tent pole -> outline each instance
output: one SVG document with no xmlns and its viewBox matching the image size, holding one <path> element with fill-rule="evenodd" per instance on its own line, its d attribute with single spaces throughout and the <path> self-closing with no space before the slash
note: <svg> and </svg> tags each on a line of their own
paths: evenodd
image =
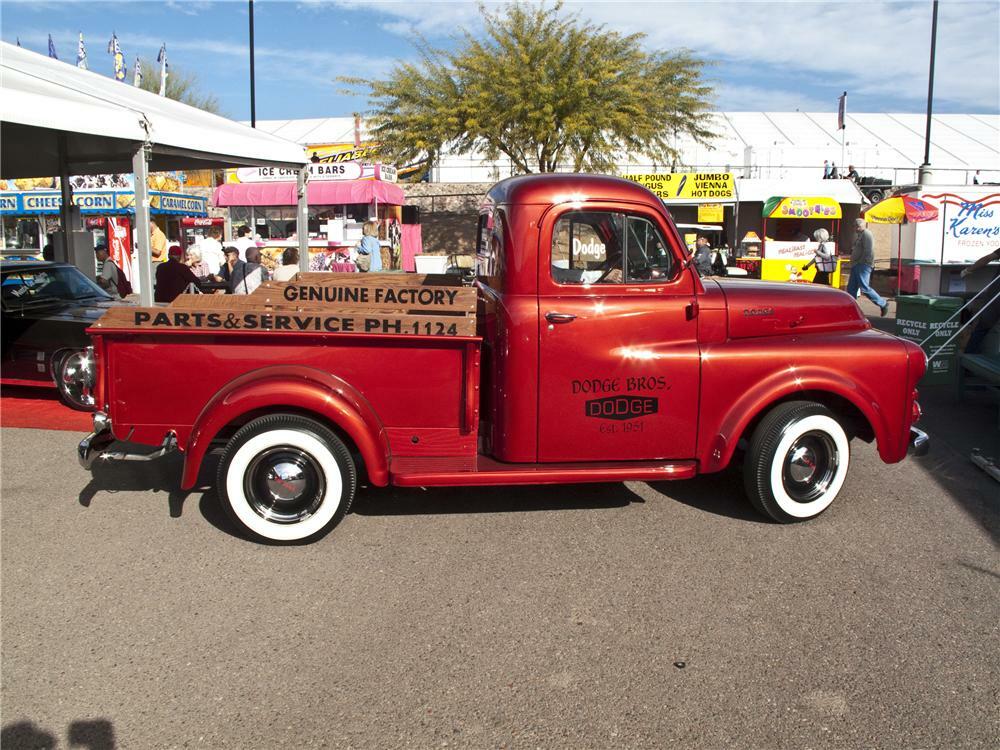
<svg viewBox="0 0 1000 750">
<path fill-rule="evenodd" d="M 148 185 L 147 181 L 149 148 L 148 144 L 142 144 L 133 157 L 133 165 L 135 196 L 135 205 L 136 237 L 140 306 L 150 306 L 153 301 L 153 289 L 149 206 Z"/>
<path fill-rule="evenodd" d="M 901 286 L 901 231 L 902 223 L 898 224 L 897 241 L 897 298 L 902 295 Z"/>
<path fill-rule="evenodd" d="M 308 272 L 309 266 L 308 206 L 307 187 L 309 164 L 300 167 L 297 177 L 297 222 L 296 226 L 299 249 L 299 268 L 301 272 Z"/>
<path fill-rule="evenodd" d="M 72 188 L 69 178 L 69 174 L 67 140 L 65 135 L 59 135 L 58 142 L 59 174 L 61 197 L 60 217 L 64 241 L 60 250 L 61 257 L 53 257 L 57 262 L 71 262 L 74 257 L 72 246 L 73 242 L 72 209 Z"/>
</svg>

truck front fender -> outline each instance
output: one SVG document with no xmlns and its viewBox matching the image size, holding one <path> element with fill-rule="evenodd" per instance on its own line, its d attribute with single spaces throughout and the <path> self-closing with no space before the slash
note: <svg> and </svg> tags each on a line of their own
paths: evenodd
<svg viewBox="0 0 1000 750">
<path fill-rule="evenodd" d="M 721 470 L 727 466 L 736 449 L 738 441 L 752 421 L 776 403 L 800 393 L 808 399 L 808 392 L 820 392 L 834 395 L 852 403 L 869 423 L 875 436 L 882 459 L 888 462 L 902 460 L 894 446 L 901 441 L 893 436 L 885 410 L 880 408 L 878 399 L 866 387 L 843 374 L 819 367 L 800 366 L 793 371 L 783 370 L 772 374 L 745 391 L 715 424 L 702 424 L 702 433 L 706 438 L 699 450 L 700 472 L 707 473 Z"/>
<path fill-rule="evenodd" d="M 385 486 L 388 482 L 389 446 L 384 428 L 371 406 L 358 390 L 339 377 L 314 368 L 298 365 L 282 365 L 262 368 L 243 374 L 223 386 L 203 408 L 193 427 L 185 451 L 186 455 L 181 487 L 187 491 L 196 483 L 202 462 L 210 444 L 224 427 L 254 412 L 279 412 L 284 409 L 313 414 L 330 422 L 349 436 L 363 458 L 369 479 L 374 485 Z"/>
</svg>

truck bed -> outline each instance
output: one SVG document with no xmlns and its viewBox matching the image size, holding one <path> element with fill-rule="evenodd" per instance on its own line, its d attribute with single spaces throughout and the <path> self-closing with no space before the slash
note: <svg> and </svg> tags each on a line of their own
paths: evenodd
<svg viewBox="0 0 1000 750">
<path fill-rule="evenodd" d="M 171 431 L 183 450 L 201 413 L 228 387 L 242 378 L 322 379 L 331 389 L 354 392 L 376 413 L 392 456 L 475 456 L 478 418 L 479 340 L 476 336 L 476 291 L 452 277 L 406 274 L 321 274 L 300 274 L 290 282 L 267 282 L 251 295 L 181 295 L 172 304 L 145 308 L 115 308 L 89 329 L 109 382 L 97 383 L 98 401 L 113 414 L 115 437 L 155 446 Z"/>
</svg>

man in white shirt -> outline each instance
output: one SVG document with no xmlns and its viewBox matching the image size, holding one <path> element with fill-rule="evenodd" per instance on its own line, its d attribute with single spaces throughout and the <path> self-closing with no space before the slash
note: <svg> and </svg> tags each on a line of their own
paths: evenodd
<svg viewBox="0 0 1000 750">
<path fill-rule="evenodd" d="M 246 262 L 246 250 L 251 247 L 256 247 L 256 243 L 251 236 L 251 230 L 249 226 L 243 225 L 237 231 L 237 237 L 233 244 L 239 251 L 239 259 Z"/>
<path fill-rule="evenodd" d="M 197 244 L 201 252 L 202 259 L 206 264 L 211 275 L 218 275 L 222 266 L 225 262 L 225 257 L 221 241 L 222 231 L 217 227 L 211 227 L 207 236 Z"/>
</svg>

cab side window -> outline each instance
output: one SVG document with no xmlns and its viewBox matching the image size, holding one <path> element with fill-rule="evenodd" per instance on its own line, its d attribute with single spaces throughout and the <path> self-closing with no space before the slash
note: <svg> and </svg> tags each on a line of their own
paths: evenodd
<svg viewBox="0 0 1000 750">
<path fill-rule="evenodd" d="M 659 281 L 669 279 L 673 274 L 673 258 L 659 229 L 646 218 L 628 215 L 626 224 L 627 270 L 627 282 L 638 283 L 648 281 Z"/>
<path fill-rule="evenodd" d="M 498 208 L 480 215 L 477 237 L 476 274 L 486 284 L 500 291 L 502 287 L 505 270 L 505 223 L 503 211 Z"/>
<path fill-rule="evenodd" d="M 554 281 L 561 284 L 621 283 L 624 279 L 622 251 L 625 221 L 624 214 L 613 212 L 594 212 L 576 211 L 562 215 L 553 229 L 551 264 L 551 274 Z"/>
<path fill-rule="evenodd" d="M 649 219 L 618 212 L 576 211 L 562 215 L 555 225 L 552 240 L 551 273 L 553 280 L 560 284 L 635 283 L 666 281 L 674 274 L 674 259 L 660 230 Z"/>
</svg>

